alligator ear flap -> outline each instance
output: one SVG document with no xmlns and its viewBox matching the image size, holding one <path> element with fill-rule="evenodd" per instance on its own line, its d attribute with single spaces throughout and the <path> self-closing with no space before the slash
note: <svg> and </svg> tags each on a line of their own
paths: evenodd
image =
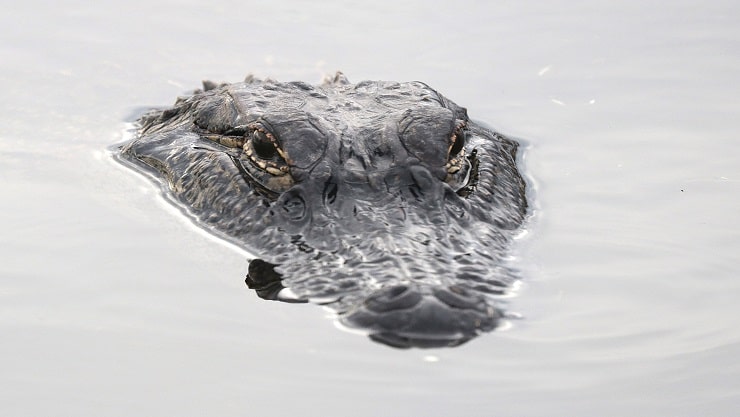
<svg viewBox="0 0 740 417">
<path fill-rule="evenodd" d="M 349 85 L 350 81 L 347 78 L 341 71 L 337 71 L 333 76 L 329 75 L 325 76 L 322 83 L 323 86 L 340 86 Z"/>
</svg>

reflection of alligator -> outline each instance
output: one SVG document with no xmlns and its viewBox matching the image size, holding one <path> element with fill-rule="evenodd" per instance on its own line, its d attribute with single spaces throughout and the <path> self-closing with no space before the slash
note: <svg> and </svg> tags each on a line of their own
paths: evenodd
<svg viewBox="0 0 740 417">
<path fill-rule="evenodd" d="M 321 86 L 248 78 L 246 82 L 218 85 L 208 82 L 190 97 L 180 98 L 172 108 L 147 114 L 140 121 L 140 134 L 121 149 L 124 158 L 149 168 L 164 180 L 170 196 L 202 225 L 261 257 L 250 263 L 247 284 L 263 298 L 290 301 L 313 301 L 333 308 L 343 326 L 366 330 L 372 339 L 397 347 L 455 346 L 496 327 L 503 312 L 491 301 L 516 279 L 503 262 L 507 246 L 526 215 L 525 185 L 516 167 L 517 143 L 468 120 L 466 111 L 423 83 L 369 82 L 351 84 L 339 73 Z"/>
</svg>

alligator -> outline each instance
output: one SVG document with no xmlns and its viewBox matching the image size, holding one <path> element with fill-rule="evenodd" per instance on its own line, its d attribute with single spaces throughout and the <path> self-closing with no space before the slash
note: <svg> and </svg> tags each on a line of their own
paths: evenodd
<svg viewBox="0 0 740 417">
<path fill-rule="evenodd" d="M 256 257 L 249 262 L 246 284 L 264 299 L 292 302 L 312 302 L 332 309 L 341 327 L 362 332 L 375 341 L 399 348 L 457 346 L 498 327 L 506 315 L 501 299 L 520 278 L 508 260 L 513 239 L 520 233 L 528 214 L 525 182 L 517 167 L 518 142 L 468 118 L 467 111 L 422 82 L 365 81 L 353 84 L 340 72 L 318 85 L 249 77 L 243 82 L 219 84 L 205 80 L 203 88 L 178 99 L 172 107 L 149 111 L 138 120 L 135 138 L 121 146 L 119 158 L 128 165 L 149 172 L 164 188 L 166 197 L 180 205 L 195 222 L 212 233 L 237 244 Z"/>
</svg>

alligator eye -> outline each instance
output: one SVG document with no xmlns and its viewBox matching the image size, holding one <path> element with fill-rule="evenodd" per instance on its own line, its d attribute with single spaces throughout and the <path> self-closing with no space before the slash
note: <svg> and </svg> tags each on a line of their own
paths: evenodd
<svg viewBox="0 0 740 417">
<path fill-rule="evenodd" d="M 448 153 L 448 159 L 453 158 L 459 154 L 463 149 L 465 145 L 466 141 L 467 131 L 464 124 L 459 124 L 455 130 L 451 138 L 451 144 Z"/>
<path fill-rule="evenodd" d="M 266 133 L 260 130 L 254 130 L 251 136 L 251 141 L 252 147 L 259 158 L 267 160 L 274 158 L 277 153 L 276 147 L 267 135 Z"/>
<path fill-rule="evenodd" d="M 288 155 L 280 146 L 276 136 L 260 124 L 254 124 L 249 126 L 244 138 L 242 147 L 243 155 L 240 159 L 245 162 L 240 164 L 249 181 L 257 184 L 273 193 L 281 193 L 293 186 L 294 181 L 290 173 L 290 168 L 288 164 Z"/>
<path fill-rule="evenodd" d="M 456 192 L 464 187 L 470 178 L 470 174 L 471 164 L 469 159 L 466 155 L 465 148 L 468 137 L 467 127 L 465 122 L 458 122 L 457 126 L 451 136 L 448 152 L 447 162 L 445 166 L 447 170 L 447 175 L 445 180 Z"/>
<path fill-rule="evenodd" d="M 250 160 L 256 167 L 273 175 L 285 175 L 289 170 L 286 153 L 281 149 L 275 136 L 261 125 L 250 125 L 251 132 L 247 134 L 243 146 L 243 150 Z"/>
</svg>

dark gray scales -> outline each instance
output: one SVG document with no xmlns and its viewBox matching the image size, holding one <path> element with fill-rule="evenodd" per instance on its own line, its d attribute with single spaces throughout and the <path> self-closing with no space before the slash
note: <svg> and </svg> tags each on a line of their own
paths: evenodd
<svg viewBox="0 0 740 417">
<path fill-rule="evenodd" d="M 242 246 L 257 257 L 250 264 L 247 282 L 263 298 L 290 301 L 311 301 L 332 307 L 342 325 L 366 330 L 372 339 L 394 346 L 455 346 L 496 327 L 502 314 L 496 300 L 517 278 L 504 259 L 512 240 L 527 215 L 525 184 L 516 166 L 518 143 L 469 120 L 466 111 L 422 82 L 368 81 L 352 84 L 339 74 L 321 85 L 253 79 L 231 84 L 204 83 L 204 89 L 177 101 L 173 107 L 150 112 L 140 119 L 137 136 L 121 148 L 121 158 L 161 178 L 169 197 L 183 207 L 196 222 L 216 234 Z"/>
</svg>

